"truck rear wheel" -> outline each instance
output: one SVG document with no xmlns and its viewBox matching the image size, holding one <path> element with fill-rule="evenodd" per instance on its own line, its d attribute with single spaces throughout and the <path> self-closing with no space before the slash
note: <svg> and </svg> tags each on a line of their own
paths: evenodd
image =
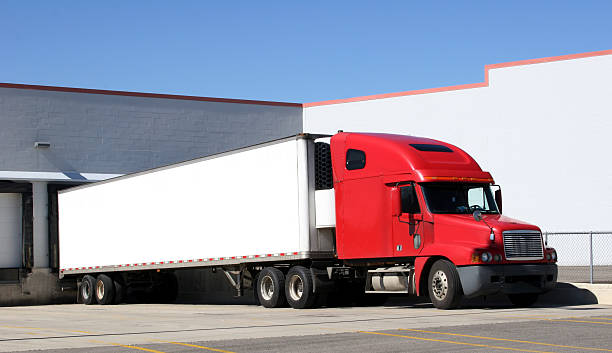
<svg viewBox="0 0 612 353">
<path fill-rule="evenodd" d="M 271 267 L 266 267 L 259 273 L 257 284 L 258 297 L 262 306 L 269 308 L 281 307 L 286 304 L 285 291 L 285 278 L 283 273 L 279 269 Z"/>
<path fill-rule="evenodd" d="M 96 304 L 96 300 L 94 296 L 94 290 L 96 281 L 94 277 L 90 275 L 85 275 L 82 279 L 81 284 L 79 289 L 79 293 L 83 304 L 88 305 Z"/>
<path fill-rule="evenodd" d="M 458 273 L 454 264 L 446 260 L 438 260 L 432 265 L 429 275 L 428 285 L 430 298 L 434 306 L 439 309 L 452 309 L 458 307 L 463 297 L 463 293 Z"/>
<path fill-rule="evenodd" d="M 113 300 L 115 292 L 114 286 L 113 285 L 113 281 L 108 275 L 104 274 L 100 274 L 97 278 L 95 284 L 95 297 L 98 303 L 102 305 L 106 305 L 113 304 Z"/>
<path fill-rule="evenodd" d="M 310 270 L 302 266 L 294 266 L 289 271 L 286 277 L 285 286 L 285 294 L 288 303 L 292 308 L 297 309 L 311 308 L 314 305 L 316 297 L 314 290 L 312 275 Z"/>
<path fill-rule="evenodd" d="M 513 304 L 518 307 L 529 307 L 536 303 L 539 296 L 539 294 L 537 293 L 523 293 L 519 294 L 509 294 L 508 297 Z"/>
</svg>

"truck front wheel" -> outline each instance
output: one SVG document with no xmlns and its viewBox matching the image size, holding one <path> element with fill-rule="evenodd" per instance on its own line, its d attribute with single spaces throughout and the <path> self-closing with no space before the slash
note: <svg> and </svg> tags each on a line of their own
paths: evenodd
<svg viewBox="0 0 612 353">
<path fill-rule="evenodd" d="M 439 309 L 452 309 L 458 307 L 463 297 L 463 293 L 459 276 L 455 266 L 450 262 L 446 260 L 438 260 L 432 265 L 429 275 L 428 285 L 430 298 L 434 306 Z"/>
<path fill-rule="evenodd" d="M 285 285 L 285 293 L 288 303 L 292 308 L 297 309 L 311 308 L 314 305 L 316 297 L 314 292 L 312 274 L 310 270 L 302 266 L 294 266 L 288 272 Z"/>
<path fill-rule="evenodd" d="M 265 267 L 260 273 L 258 277 L 257 286 L 259 300 L 262 306 L 269 308 L 281 307 L 285 305 L 286 302 L 284 290 L 285 286 L 285 278 L 283 273 L 279 269 L 272 267 Z"/>
</svg>

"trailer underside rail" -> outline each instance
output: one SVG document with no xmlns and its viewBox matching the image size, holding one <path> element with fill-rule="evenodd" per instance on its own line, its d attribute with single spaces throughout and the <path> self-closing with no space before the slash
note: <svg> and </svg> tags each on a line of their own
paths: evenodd
<svg viewBox="0 0 612 353">
<path fill-rule="evenodd" d="M 92 266 L 73 268 L 64 268 L 60 269 L 60 279 L 67 275 L 94 273 L 111 272 L 141 270 L 172 269 L 223 266 L 244 264 L 249 263 L 272 262 L 311 259 L 330 259 L 334 257 L 333 252 L 288 252 L 286 253 L 247 255 L 213 258 L 205 258 L 182 260 L 176 260 L 113 265 L 101 266 Z"/>
</svg>

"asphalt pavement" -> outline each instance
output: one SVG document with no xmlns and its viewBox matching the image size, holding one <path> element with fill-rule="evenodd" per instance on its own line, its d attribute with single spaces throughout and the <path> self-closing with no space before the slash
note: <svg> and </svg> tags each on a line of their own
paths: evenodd
<svg viewBox="0 0 612 353">
<path fill-rule="evenodd" d="M 236 352 L 447 352 L 451 351 L 474 352 L 516 351 L 521 352 L 612 352 L 612 306 L 598 305 L 563 306 L 520 309 L 503 304 L 491 305 L 470 305 L 463 309 L 447 311 L 439 310 L 426 303 L 407 302 L 368 307 L 324 308 L 305 310 L 296 310 L 288 308 L 270 309 L 249 305 L 165 305 L 151 304 L 108 306 L 61 305 L 49 306 L 0 308 L 0 352 L 10 352 L 36 350 L 40 352 L 88 352 L 97 353 L 120 352 Z"/>
</svg>

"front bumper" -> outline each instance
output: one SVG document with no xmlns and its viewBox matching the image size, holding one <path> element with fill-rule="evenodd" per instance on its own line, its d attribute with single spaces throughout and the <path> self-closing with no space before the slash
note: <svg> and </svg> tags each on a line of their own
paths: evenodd
<svg viewBox="0 0 612 353">
<path fill-rule="evenodd" d="M 498 293 L 510 294 L 527 293 L 542 293 L 554 288 L 557 281 L 557 266 L 554 264 L 516 264 L 514 265 L 479 265 L 463 266 L 457 268 L 463 289 L 464 295 L 469 298 L 484 295 L 488 295 Z"/>
</svg>

